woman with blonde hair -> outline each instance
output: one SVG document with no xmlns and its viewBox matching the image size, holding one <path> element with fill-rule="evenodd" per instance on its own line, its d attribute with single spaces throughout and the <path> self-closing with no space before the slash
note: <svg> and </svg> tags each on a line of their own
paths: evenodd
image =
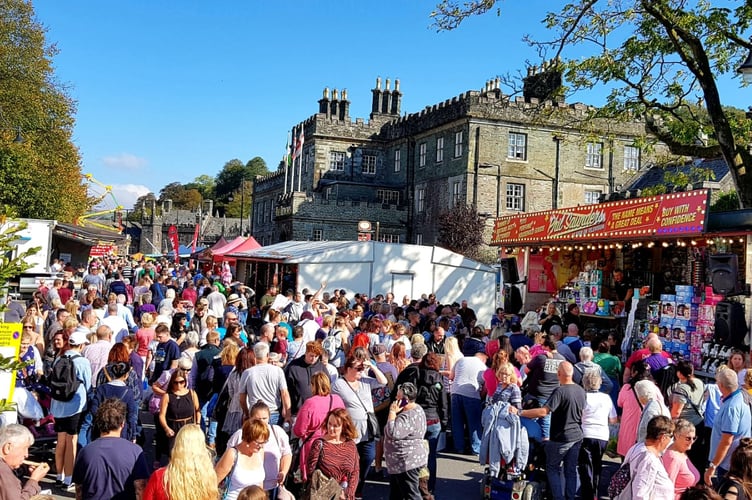
<svg viewBox="0 0 752 500">
<path fill-rule="evenodd" d="M 447 337 L 444 342 L 444 353 L 445 357 L 444 362 L 444 369 L 440 373 L 446 377 L 448 377 L 457 361 L 463 357 L 463 356 L 459 348 L 458 342 L 456 337 Z"/>
<path fill-rule="evenodd" d="M 143 495 L 144 500 L 216 500 L 219 496 L 217 477 L 213 465 L 211 456 L 205 445 L 205 436 L 198 425 L 190 424 L 181 428 L 176 437 L 170 460 L 167 466 L 157 469 L 151 477 L 148 482 Z"/>
</svg>

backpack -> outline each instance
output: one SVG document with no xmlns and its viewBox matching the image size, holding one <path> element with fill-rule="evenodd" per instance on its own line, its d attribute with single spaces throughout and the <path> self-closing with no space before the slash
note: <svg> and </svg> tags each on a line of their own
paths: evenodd
<svg viewBox="0 0 752 500">
<path fill-rule="evenodd" d="M 329 360 L 333 360 L 341 349 L 341 339 L 339 330 L 330 330 L 326 337 L 322 343 L 322 347 L 327 351 Z"/>
<path fill-rule="evenodd" d="M 116 280 L 111 283 L 109 288 L 110 292 L 119 295 L 127 295 L 127 290 L 126 286 L 124 282 L 120 280 Z"/>
<path fill-rule="evenodd" d="M 47 381 L 52 399 L 65 402 L 71 401 L 75 395 L 82 382 L 77 378 L 73 358 L 78 357 L 82 357 L 78 354 L 72 355 L 65 355 L 59 358 L 53 363 L 51 371 Z"/>
</svg>

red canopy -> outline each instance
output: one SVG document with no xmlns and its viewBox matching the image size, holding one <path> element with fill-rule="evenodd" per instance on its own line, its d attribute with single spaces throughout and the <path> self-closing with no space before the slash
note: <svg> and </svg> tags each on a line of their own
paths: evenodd
<svg viewBox="0 0 752 500">
<path fill-rule="evenodd" d="M 224 249 L 220 252 L 214 252 L 214 255 L 223 255 L 234 254 L 251 251 L 262 247 L 252 236 L 247 238 L 247 240 L 240 245 L 234 248 L 229 251 L 224 251 Z"/>
</svg>

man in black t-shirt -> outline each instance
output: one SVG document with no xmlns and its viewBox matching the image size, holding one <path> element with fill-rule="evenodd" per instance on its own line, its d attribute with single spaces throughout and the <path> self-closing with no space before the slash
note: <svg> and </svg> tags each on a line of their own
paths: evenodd
<svg viewBox="0 0 752 500">
<path fill-rule="evenodd" d="M 614 287 L 614 292 L 617 300 L 620 301 L 630 302 L 633 295 L 634 288 L 632 283 L 624 275 L 623 271 L 620 268 L 613 271 Z"/>
<path fill-rule="evenodd" d="M 586 393 L 583 388 L 573 382 L 573 365 L 565 361 L 559 364 L 557 374 L 561 386 L 555 389 L 543 407 L 521 411 L 519 416 L 531 418 L 539 418 L 551 414 L 550 440 L 544 442 L 544 446 L 546 457 L 546 467 L 553 498 L 556 500 L 561 499 L 574 500 L 576 494 L 578 477 L 577 465 L 580 447 L 583 439 L 582 426 L 582 414 L 586 404 Z"/>
</svg>

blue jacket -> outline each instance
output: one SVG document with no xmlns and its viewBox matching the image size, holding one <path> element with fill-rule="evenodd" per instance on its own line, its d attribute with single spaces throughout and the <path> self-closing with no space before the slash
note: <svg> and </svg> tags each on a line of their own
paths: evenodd
<svg viewBox="0 0 752 500">
<path fill-rule="evenodd" d="M 127 408 L 126 415 L 126 424 L 121 433 L 121 437 L 130 441 L 135 440 L 137 435 L 137 424 L 139 413 L 139 406 L 132 391 L 123 381 L 115 380 L 96 387 L 90 401 L 89 411 L 93 418 L 99 406 L 106 400 L 112 398 L 118 399 L 124 402 Z M 93 436 L 98 434 L 93 430 Z"/>
<path fill-rule="evenodd" d="M 521 474 L 528 461 L 529 449 L 528 437 L 525 428 L 521 426 L 519 417 L 515 414 L 509 412 L 510 404 L 505 402 L 498 402 L 488 406 L 483 410 L 481 420 L 483 431 L 479 456 L 481 465 L 489 465 L 492 478 L 497 476 L 502 465 L 502 460 L 504 465 L 514 463 L 514 474 Z"/>
</svg>

